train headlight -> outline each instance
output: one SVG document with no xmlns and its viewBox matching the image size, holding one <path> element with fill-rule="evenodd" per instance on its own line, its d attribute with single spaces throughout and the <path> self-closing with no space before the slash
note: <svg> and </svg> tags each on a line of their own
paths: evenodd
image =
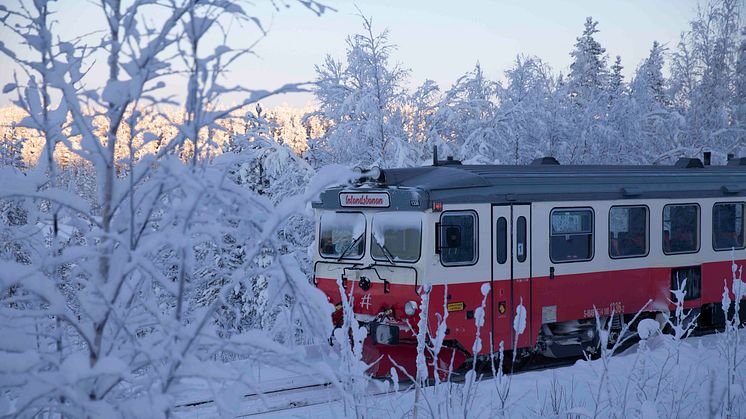
<svg viewBox="0 0 746 419">
<path fill-rule="evenodd" d="M 414 301 L 409 301 L 404 305 L 404 309 L 405 313 L 409 316 L 413 316 L 415 314 L 417 307 L 417 303 Z"/>
</svg>

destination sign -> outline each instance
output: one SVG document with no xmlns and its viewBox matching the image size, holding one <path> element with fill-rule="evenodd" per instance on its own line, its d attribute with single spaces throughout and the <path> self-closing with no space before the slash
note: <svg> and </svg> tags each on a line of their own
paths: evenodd
<svg viewBox="0 0 746 419">
<path fill-rule="evenodd" d="M 340 204 L 343 207 L 390 207 L 390 199 L 388 193 L 347 193 L 343 192 L 339 194 Z"/>
</svg>

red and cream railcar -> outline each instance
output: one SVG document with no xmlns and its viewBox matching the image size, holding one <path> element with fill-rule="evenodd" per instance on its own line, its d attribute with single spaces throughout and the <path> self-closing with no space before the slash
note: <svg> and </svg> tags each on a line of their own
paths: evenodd
<svg viewBox="0 0 746 419">
<path fill-rule="evenodd" d="M 670 309 L 671 288 L 686 277 L 686 307 L 699 312 L 699 326 L 716 327 L 724 321 L 720 307 L 724 283 L 731 284 L 731 259 L 746 265 L 746 158 L 731 159 L 726 166 L 704 166 L 699 159 L 682 159 L 673 166 L 565 166 L 545 157 L 525 166 L 471 166 L 449 159 L 428 167 L 376 170 L 357 185 L 327 189 L 316 204 L 315 283 L 338 308 L 341 300 L 338 280 L 353 297 L 355 316 L 371 330 L 363 349 L 367 360 L 381 359 L 370 369 L 375 376 L 388 375 L 392 359 L 413 373 L 416 350 L 415 334 L 422 292 L 428 291 L 428 323 L 432 328 L 447 309 L 446 360 L 454 354 L 457 363 L 487 354 L 502 342 L 507 350 L 515 346 L 513 320 L 517 312 L 526 310 L 526 327 L 517 339 L 518 354 L 540 353 L 548 357 L 575 356 L 596 346 L 594 310 L 615 325 L 624 315 L 628 321 L 652 298 L 644 313 L 651 318 Z M 475 317 L 483 300 L 483 284 L 488 284 L 484 326 L 480 328 L 481 345 L 475 345 L 477 333 Z M 746 319 L 746 299 L 740 306 Z"/>
</svg>

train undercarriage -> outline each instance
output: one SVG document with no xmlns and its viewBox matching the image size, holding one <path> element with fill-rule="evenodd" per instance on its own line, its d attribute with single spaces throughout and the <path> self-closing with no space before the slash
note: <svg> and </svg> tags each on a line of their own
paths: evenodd
<svg viewBox="0 0 746 419">
<path fill-rule="evenodd" d="M 673 334 L 672 328 L 678 320 L 673 318 L 666 320 L 670 313 L 656 312 L 642 312 L 638 314 L 628 314 L 600 317 L 598 324 L 595 318 L 569 321 L 542 325 L 536 345 L 529 348 L 504 348 L 502 367 L 505 373 L 550 365 L 563 365 L 564 361 L 598 357 L 600 353 L 600 333 L 608 333 L 607 348 L 621 351 L 638 342 L 637 325 L 643 319 L 654 319 L 663 333 Z M 379 330 L 389 330 L 376 321 L 360 324 L 369 329 L 369 336 L 365 339 L 363 351 L 365 361 L 371 365 L 369 373 L 377 378 L 392 377 L 391 368 L 397 369 L 396 376 L 404 380 L 411 380 L 416 374 L 417 341 L 415 337 L 393 339 L 389 331 L 382 335 Z M 424 351 L 429 377 L 433 378 L 436 364 L 440 380 L 457 379 L 473 367 L 482 372 L 489 373 L 500 367 L 500 353 L 484 354 L 474 357 L 457 340 L 445 340 L 439 353 L 437 363 L 433 363 L 432 353 Z M 711 303 L 698 308 L 688 309 L 682 321 L 685 330 L 690 322 L 696 322 L 687 335 L 698 336 L 722 331 L 725 326 L 726 316 L 720 303 Z M 742 300 L 739 309 L 740 327 L 746 326 L 746 300 Z M 727 318 L 733 318 L 735 309 L 731 307 Z"/>
</svg>

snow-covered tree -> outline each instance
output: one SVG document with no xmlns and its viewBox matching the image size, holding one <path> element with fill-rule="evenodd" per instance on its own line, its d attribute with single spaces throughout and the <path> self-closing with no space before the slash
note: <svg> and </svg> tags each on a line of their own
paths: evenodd
<svg viewBox="0 0 746 419">
<path fill-rule="evenodd" d="M 560 160 L 570 163 L 586 163 L 597 162 L 600 156 L 606 156 L 608 135 L 605 131 L 604 123 L 608 104 L 608 82 L 609 76 L 606 51 L 593 36 L 600 31 L 597 28 L 598 22 L 589 17 L 585 21 L 583 33 L 578 37 L 571 55 L 573 59 L 564 89 L 563 95 L 566 101 L 564 112 L 571 129 L 570 137 L 565 139 L 559 151 Z"/>
<path fill-rule="evenodd" d="M 317 79 L 314 93 L 320 105 L 319 112 L 331 125 L 318 144 L 312 148 L 321 162 L 360 166 L 380 165 L 385 166 L 403 166 L 409 163 L 405 125 L 401 107 L 405 102 L 404 84 L 409 72 L 397 64 L 391 64 L 391 55 L 396 46 L 389 41 L 389 30 L 375 34 L 371 18 L 363 17 L 363 32 L 348 37 L 345 63 L 327 56 L 324 63 L 316 66 Z"/>
<path fill-rule="evenodd" d="M 501 127 L 499 122 L 496 118 L 497 112 L 497 84 L 485 77 L 481 65 L 477 63 L 474 69 L 461 76 L 451 88 L 445 92 L 431 119 L 429 136 L 435 145 L 439 145 L 443 155 L 452 155 L 457 158 L 473 163 L 487 163 L 496 161 L 504 151 L 500 145 L 498 131 Z"/>
<path fill-rule="evenodd" d="M 698 155 L 705 150 L 715 151 L 715 159 L 724 160 L 724 154 L 734 151 L 738 144 L 737 131 L 732 125 L 733 119 L 732 99 L 735 95 L 735 88 L 738 42 L 741 8 L 738 0 L 716 0 L 707 4 L 690 24 L 690 29 L 682 34 L 682 38 L 672 58 L 671 90 L 677 110 L 685 119 L 686 123 L 679 143 L 674 145 L 680 154 Z"/>
<path fill-rule="evenodd" d="M 663 55 L 666 49 L 656 41 L 652 45 L 649 55 L 637 70 L 635 77 L 631 84 L 631 91 L 633 96 L 639 101 L 644 101 L 658 104 L 660 106 L 666 105 L 665 83 L 663 75 L 664 59 Z"/>
<path fill-rule="evenodd" d="M 231 301 L 232 291 L 248 278 L 267 278 L 267 302 L 272 305 L 303 294 L 286 308 L 288 324 L 274 327 L 278 334 L 302 321 L 308 333 L 326 337 L 331 332 L 330 309 L 323 295 L 309 285 L 292 254 L 282 254 L 278 231 L 292 214 L 304 211 L 306 202 L 323 186 L 348 178 L 346 171 L 314 180 L 299 196 L 277 203 L 229 180 L 234 159 L 214 160 L 215 134 L 225 128 L 218 123 L 233 112 L 273 93 L 223 85 L 225 67 L 251 52 L 244 46 L 231 46 L 222 30 L 233 25 L 257 25 L 262 33 L 261 21 L 239 3 L 214 0 L 160 2 L 105 0 L 99 5 L 105 30 L 90 38 L 65 39 L 50 19 L 60 5 L 41 0 L 0 8 L 0 22 L 33 51 L 22 55 L 2 42 L 0 50 L 30 76 L 4 87 L 4 92 L 15 92 L 15 103 L 28 114 L 19 125 L 39 132 L 45 140 L 45 154 L 34 167 L 22 172 L 2 167 L 0 198 L 21 200 L 28 220 L 19 224 L 4 222 L 0 227 L 4 242 L 23 242 L 29 248 L 0 253 L 0 380 L 3 384 L 3 414 L 28 417 L 166 417 L 175 408 L 174 390 L 187 379 L 202 381 L 212 392 L 222 413 L 231 412 L 239 395 L 252 386 L 255 375 L 215 361 L 223 354 L 238 354 L 258 361 L 282 359 L 285 364 L 304 363 L 301 352 L 277 344 L 277 335 L 254 329 L 239 335 L 224 335 L 216 326 L 216 314 Z M 57 144 L 64 145 L 90 167 L 96 194 L 89 202 L 74 190 L 62 188 L 53 156 Z M 180 75 L 186 76 L 185 107 L 178 119 L 162 110 L 161 89 Z M 167 144 L 141 124 L 150 112 L 160 114 L 172 127 L 175 135 Z M 215 276 L 227 279 L 210 300 L 202 303 L 194 293 Z M 242 91 L 246 98 L 234 107 L 215 109 L 223 92 Z M 102 66 L 108 76 L 102 86 L 89 77 L 89 66 Z M 326 7 L 312 0 L 299 3 L 320 15 Z M 154 141 L 160 142 L 154 153 L 141 153 L 141 147 Z M 246 239 L 246 246 L 238 250 L 226 237 Z"/>
<path fill-rule="evenodd" d="M 505 73 L 507 81 L 506 86 L 497 90 L 500 101 L 500 113 L 505 119 L 505 137 L 503 142 L 509 152 L 501 156 L 499 162 L 515 164 L 525 164 L 537 157 L 551 154 L 549 141 L 552 135 L 552 115 L 554 103 L 551 97 L 557 94 L 555 80 L 551 73 L 551 69 L 537 57 L 518 56 L 515 61 L 514 66 Z"/>
<path fill-rule="evenodd" d="M 17 131 L 13 125 L 9 130 L 4 133 L 2 139 L 0 139 L 0 167 L 13 167 L 19 169 L 25 168 L 26 164 L 23 158 L 23 148 L 25 140 Z"/>
<path fill-rule="evenodd" d="M 303 118 L 304 114 L 311 112 L 311 108 L 308 106 L 298 109 L 292 108 L 288 106 L 281 106 L 270 111 L 271 120 L 274 120 L 277 126 L 275 133 L 275 140 L 291 148 L 296 154 L 301 155 L 305 152 L 308 147 L 309 131 L 310 127 L 307 121 Z"/>
<path fill-rule="evenodd" d="M 665 48 L 659 42 L 654 42 L 648 56 L 637 69 L 629 89 L 629 99 L 624 106 L 626 118 L 622 119 L 618 129 L 628 133 L 620 143 L 619 155 L 625 157 L 627 162 L 638 164 L 648 162 L 657 163 L 672 159 L 671 152 L 671 144 L 675 143 L 679 127 L 679 119 L 672 111 L 669 98 L 666 91 L 663 73 Z"/>
<path fill-rule="evenodd" d="M 433 80 L 427 80 L 422 84 L 408 97 L 407 103 L 404 109 L 407 123 L 407 135 L 409 142 L 409 146 L 415 157 L 413 158 L 415 162 L 422 162 L 427 164 L 428 160 L 432 160 L 432 145 L 438 145 L 433 143 L 433 139 L 429 134 L 429 129 L 432 119 L 438 108 L 441 92 L 439 87 Z"/>
<path fill-rule="evenodd" d="M 633 147 L 639 147 L 640 141 L 638 134 L 637 125 L 633 123 L 634 117 L 633 108 L 630 96 L 629 86 L 625 81 L 622 72 L 624 68 L 620 56 L 616 56 L 609 75 L 607 90 L 608 98 L 605 129 L 607 148 L 610 152 L 605 163 L 631 163 L 635 158 L 639 162 L 645 158 L 645 154 L 638 149 L 632 155 L 628 151 Z"/>
<path fill-rule="evenodd" d="M 612 101 L 613 100 L 620 97 L 625 93 L 626 86 L 624 82 L 624 77 L 622 73 L 624 68 L 622 64 L 621 56 L 617 55 L 615 59 L 614 63 L 611 68 L 611 72 L 609 76 L 608 87 L 609 93 Z"/>
<path fill-rule="evenodd" d="M 589 17 L 585 21 L 583 33 L 577 39 L 571 54 L 573 61 L 570 66 L 567 88 L 571 96 L 578 100 L 592 101 L 597 92 L 606 86 L 608 74 L 606 51 L 593 36 L 600 31 L 597 28 L 598 22 Z"/>
<path fill-rule="evenodd" d="M 746 154 L 746 27 L 741 29 L 741 39 L 738 50 L 738 55 L 736 64 L 735 79 L 735 93 L 733 97 L 733 106 L 735 118 L 736 139 L 735 146 L 732 150 L 734 154 L 741 155 Z"/>
</svg>

